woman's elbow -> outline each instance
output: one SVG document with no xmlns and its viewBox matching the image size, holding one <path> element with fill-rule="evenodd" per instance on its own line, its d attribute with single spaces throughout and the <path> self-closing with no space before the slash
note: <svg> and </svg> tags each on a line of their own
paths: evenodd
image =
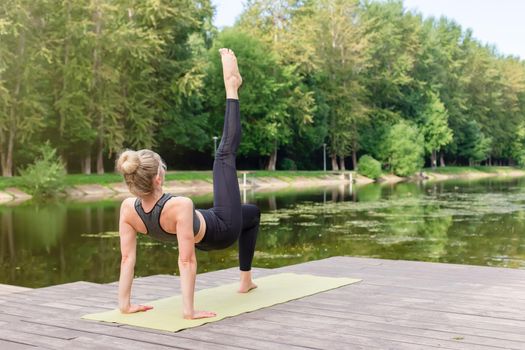
<svg viewBox="0 0 525 350">
<path fill-rule="evenodd" d="M 180 266 L 191 266 L 191 265 L 196 263 L 196 258 L 191 256 L 179 256 L 178 262 Z"/>
<path fill-rule="evenodd" d="M 121 258 L 121 265 L 133 264 L 134 266 L 135 262 L 135 256 L 131 255 L 123 254 Z"/>
</svg>

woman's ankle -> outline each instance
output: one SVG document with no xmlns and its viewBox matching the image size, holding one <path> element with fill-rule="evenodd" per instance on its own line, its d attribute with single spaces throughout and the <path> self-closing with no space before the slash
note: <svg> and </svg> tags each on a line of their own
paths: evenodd
<svg viewBox="0 0 525 350">
<path fill-rule="evenodd" d="M 242 271 L 241 269 L 240 273 L 240 277 L 241 281 L 244 280 L 251 280 L 252 277 L 251 270 L 249 271 Z"/>
</svg>

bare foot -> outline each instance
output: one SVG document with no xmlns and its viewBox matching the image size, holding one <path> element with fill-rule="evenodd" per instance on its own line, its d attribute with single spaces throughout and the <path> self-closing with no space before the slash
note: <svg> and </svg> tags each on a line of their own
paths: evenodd
<svg viewBox="0 0 525 350">
<path fill-rule="evenodd" d="M 239 293 L 246 293 L 258 287 L 257 286 L 257 285 L 252 282 L 246 283 L 242 283 L 242 281 L 240 287 L 238 290 Z"/>
<path fill-rule="evenodd" d="M 258 288 L 256 287 L 258 286 L 253 283 L 252 278 L 251 271 L 240 271 L 240 286 L 238 290 L 239 293 L 246 293 L 253 289 Z"/>
<path fill-rule="evenodd" d="M 242 78 L 239 72 L 237 61 L 236 57 L 232 50 L 226 48 L 219 49 L 222 61 L 224 82 L 227 95 L 233 95 L 234 97 L 237 95 L 237 91 L 242 84 Z"/>
</svg>

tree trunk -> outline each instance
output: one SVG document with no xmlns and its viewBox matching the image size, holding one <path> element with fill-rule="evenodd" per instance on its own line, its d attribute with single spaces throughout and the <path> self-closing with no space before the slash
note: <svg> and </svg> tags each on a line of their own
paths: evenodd
<svg viewBox="0 0 525 350">
<path fill-rule="evenodd" d="M 64 169 L 66 172 L 67 174 L 68 170 L 68 160 L 66 155 L 63 149 L 60 156 L 63 166 L 64 164 Z"/>
<path fill-rule="evenodd" d="M 14 144 L 17 127 L 18 111 L 17 109 L 20 97 L 20 93 L 22 82 L 22 76 L 21 67 L 25 50 L 25 32 L 21 32 L 18 45 L 17 62 L 18 62 L 17 71 L 17 78 L 15 88 L 13 94 L 13 101 L 10 108 L 9 126 L 7 132 L 8 134 L 7 145 L 1 144 L 3 157 L 5 151 L 5 160 L 2 156 L 2 175 L 6 177 L 12 177 L 13 173 L 13 156 Z M 8 149 L 3 149 L 5 145 Z"/>
<path fill-rule="evenodd" d="M 5 152 L 1 151 L 3 152 L 0 152 L 0 161 L 2 169 L 2 176 L 4 176 L 5 170 L 7 167 L 7 158 Z M 3 147 L 4 139 L 4 133 L 0 131 L 0 137 L 1 141 L 0 146 Z"/>
<path fill-rule="evenodd" d="M 62 86 L 61 90 L 56 98 L 58 99 L 68 92 L 68 88 L 66 74 L 66 68 L 69 64 L 69 54 L 70 40 L 69 33 L 66 33 L 67 37 L 64 41 L 64 47 L 63 68 L 61 72 L 62 76 Z M 57 112 L 59 119 L 59 133 L 60 147 L 64 147 L 65 142 L 64 137 L 64 132 L 66 124 L 66 117 L 63 110 L 61 108 L 57 108 Z M 69 24 L 71 15 L 71 5 L 70 1 L 67 1 L 66 21 L 65 25 L 66 29 Z M 62 158 L 64 162 L 66 170 L 67 172 L 66 158 L 62 150 Z"/>
<path fill-rule="evenodd" d="M 446 166 L 444 158 L 444 152 L 440 152 L 440 167 L 444 167 Z"/>
<path fill-rule="evenodd" d="M 342 156 L 339 157 L 339 162 L 340 166 L 339 167 L 341 171 L 345 171 L 346 170 L 345 165 L 345 158 Z"/>
<path fill-rule="evenodd" d="M 104 147 L 103 146 L 103 142 L 102 138 L 99 138 L 99 140 L 97 152 L 97 174 L 101 175 L 104 174 L 103 157 L 103 151 Z"/>
<path fill-rule="evenodd" d="M 101 15 L 101 11 L 99 7 L 98 1 L 94 1 L 94 5 L 95 9 L 93 15 L 93 20 L 95 23 L 95 46 L 93 50 L 93 62 L 92 73 L 93 77 L 92 88 L 92 92 L 96 93 L 99 88 L 100 60 L 100 56 L 98 50 L 99 39 L 102 27 Z M 97 174 L 104 174 L 103 163 L 103 144 L 104 122 L 104 115 L 101 110 L 97 108 L 95 103 L 93 114 L 96 119 L 98 119 L 98 136 L 97 159 Z M 89 167 L 91 167 L 90 163 Z"/>
<path fill-rule="evenodd" d="M 432 150 L 431 155 L 431 167 L 434 168 L 436 167 L 437 163 L 437 161 L 436 150 Z"/>
<path fill-rule="evenodd" d="M 273 211 L 277 210 L 276 197 L 275 195 L 272 195 L 268 197 L 268 202 L 269 208 L 272 212 Z"/>
<path fill-rule="evenodd" d="M 275 171 L 276 170 L 277 152 L 277 144 L 276 146 L 275 144 L 274 149 L 271 154 L 268 161 L 267 170 L 271 171 Z"/>
<path fill-rule="evenodd" d="M 10 177 L 14 176 L 13 175 L 13 156 L 14 144 L 15 134 L 16 130 L 13 129 L 17 127 L 12 127 L 9 133 L 9 137 L 8 144 L 6 162 L 6 167 L 3 172 L 3 176 Z"/>
<path fill-rule="evenodd" d="M 353 147 L 352 152 L 352 162 L 353 170 L 356 171 L 358 170 L 357 156 L 355 147 Z"/>
<path fill-rule="evenodd" d="M 91 174 L 91 154 L 87 154 L 81 162 L 82 173 L 87 174 Z"/>
<path fill-rule="evenodd" d="M 332 166 L 332 170 L 335 171 L 339 171 L 339 168 L 337 160 L 337 156 L 332 154 L 333 155 L 330 155 Z"/>
<path fill-rule="evenodd" d="M 8 165 L 8 152 L 3 149 L 6 142 L 5 138 L 5 133 L 2 131 L 0 131 L 0 139 L 1 143 L 2 151 L 0 155 L 0 159 L 2 168 L 2 176 L 9 177 L 11 176 L 10 171 L 11 168 Z"/>
<path fill-rule="evenodd" d="M 12 263 L 15 262 L 16 258 L 15 240 L 14 237 L 15 236 L 13 228 L 13 209 L 9 209 L 2 212 L 2 233 L 5 233 L 7 237 L 8 255 Z M 3 246 L 3 241 L 2 244 Z"/>
</svg>

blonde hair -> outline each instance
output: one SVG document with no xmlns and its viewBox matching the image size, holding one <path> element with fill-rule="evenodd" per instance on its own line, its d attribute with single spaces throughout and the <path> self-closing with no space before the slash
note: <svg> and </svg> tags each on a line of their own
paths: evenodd
<svg viewBox="0 0 525 350">
<path fill-rule="evenodd" d="M 165 166 L 160 156 L 156 153 L 148 149 L 138 150 L 139 151 L 127 150 L 121 153 L 116 162 L 116 170 L 122 174 L 127 185 L 131 193 L 139 197 L 147 196 L 153 192 L 153 180 L 160 172 L 161 167 Z"/>
</svg>

